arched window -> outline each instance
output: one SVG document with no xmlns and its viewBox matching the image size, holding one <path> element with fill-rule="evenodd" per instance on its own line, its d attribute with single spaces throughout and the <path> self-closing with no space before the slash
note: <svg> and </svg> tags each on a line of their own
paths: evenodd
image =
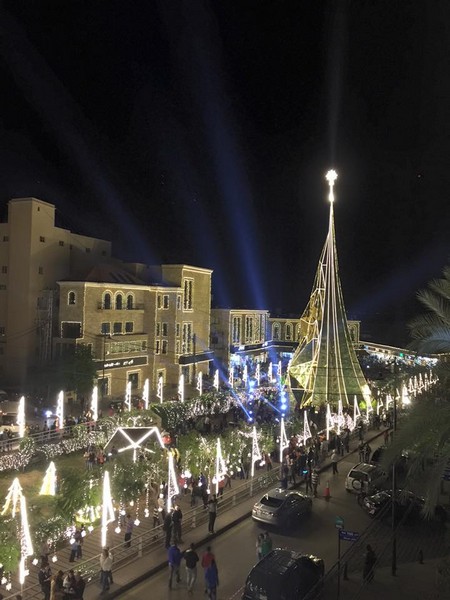
<svg viewBox="0 0 450 600">
<path fill-rule="evenodd" d="M 290 323 L 286 324 L 285 335 L 285 339 L 287 340 L 291 340 L 292 338 L 292 327 Z"/>
<path fill-rule="evenodd" d="M 123 308 L 123 297 L 121 293 L 119 293 L 116 295 L 115 302 L 115 306 L 116 310 L 122 310 Z"/>
<path fill-rule="evenodd" d="M 132 294 L 128 294 L 127 296 L 126 303 L 127 310 L 132 310 L 134 306 L 134 299 Z"/>
<path fill-rule="evenodd" d="M 273 340 L 280 340 L 280 327 L 279 323 L 274 323 L 273 326 Z"/>
<path fill-rule="evenodd" d="M 76 295 L 74 291 L 70 291 L 68 295 L 68 304 L 71 305 L 75 305 L 76 303 Z"/>
<path fill-rule="evenodd" d="M 108 291 L 106 294 L 105 292 L 103 299 L 103 303 L 104 309 L 108 309 L 107 310 L 111 309 L 111 295 Z"/>
</svg>

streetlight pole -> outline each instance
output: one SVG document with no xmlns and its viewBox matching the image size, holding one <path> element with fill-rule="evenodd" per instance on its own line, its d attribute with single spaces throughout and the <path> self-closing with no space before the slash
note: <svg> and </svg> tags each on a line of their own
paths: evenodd
<svg viewBox="0 0 450 600">
<path fill-rule="evenodd" d="M 396 484 L 396 468 L 395 457 L 392 466 L 392 494 L 391 517 L 392 539 L 392 557 L 391 572 L 392 576 L 396 576 L 397 567 L 396 538 L 395 508 Z M 393 433 L 392 440 L 394 438 L 397 427 L 397 395 L 396 391 L 397 373 L 398 371 L 396 359 L 394 361 L 394 381 L 393 404 Z"/>
</svg>

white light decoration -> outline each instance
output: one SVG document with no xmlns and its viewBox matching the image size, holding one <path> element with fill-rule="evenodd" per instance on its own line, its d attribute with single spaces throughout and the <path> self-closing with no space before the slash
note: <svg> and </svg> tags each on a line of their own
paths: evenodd
<svg viewBox="0 0 450 600">
<path fill-rule="evenodd" d="M 244 366 L 242 379 L 245 384 L 247 384 L 248 380 L 248 368 L 246 363 Z"/>
<path fill-rule="evenodd" d="M 125 402 L 125 404 L 128 409 L 128 411 L 131 411 L 132 406 L 131 397 L 131 381 L 128 381 L 126 385 Z"/>
<path fill-rule="evenodd" d="M 157 392 L 156 394 L 160 401 L 160 403 L 163 403 L 163 377 L 160 375 L 158 379 Z"/>
<path fill-rule="evenodd" d="M 201 396 L 203 392 L 203 375 L 202 371 L 199 371 L 197 375 L 197 377 L 196 388 L 199 393 L 199 396 Z"/>
<path fill-rule="evenodd" d="M 56 469 L 55 464 L 52 460 L 49 465 L 44 476 L 43 482 L 40 490 L 39 495 L 49 495 L 54 496 L 56 492 Z"/>
<path fill-rule="evenodd" d="M 184 403 L 185 395 L 184 376 L 184 374 L 180 374 L 179 378 L 178 387 L 178 392 L 179 400 L 183 403 Z"/>
<path fill-rule="evenodd" d="M 213 386 L 216 390 L 217 392 L 219 389 L 219 371 L 216 369 L 214 376 Z"/>
<path fill-rule="evenodd" d="M 150 379 L 146 378 L 144 384 L 143 393 L 143 397 L 144 409 L 148 411 L 149 403 L 149 380 Z"/>
<path fill-rule="evenodd" d="M 308 419 L 307 410 L 304 410 L 304 417 L 303 426 L 304 424 L 303 431 L 303 444 L 306 444 L 307 439 L 310 439 L 312 436 L 308 421 Z"/>
<path fill-rule="evenodd" d="M 280 463 L 284 462 L 283 461 L 283 455 L 284 449 L 288 447 L 288 441 L 285 428 L 284 418 L 281 418 L 280 423 Z"/>
<path fill-rule="evenodd" d="M 269 363 L 268 372 L 268 381 L 269 383 L 273 383 L 273 366 L 272 362 Z"/>
<path fill-rule="evenodd" d="M 91 403 L 92 419 L 95 423 L 98 419 L 98 386 L 94 385 L 93 390 L 91 398 Z"/>
<path fill-rule="evenodd" d="M 355 427 L 356 425 L 358 417 L 360 417 L 360 411 L 356 395 L 354 397 L 354 415 L 353 420 Z"/>
<path fill-rule="evenodd" d="M 115 513 L 113 505 L 111 496 L 110 483 L 109 472 L 105 469 L 103 477 L 103 487 L 102 506 L 101 529 L 101 547 L 104 548 L 107 544 L 107 524 L 115 520 Z"/>
<path fill-rule="evenodd" d="M 139 450 L 150 453 L 153 453 L 153 451 L 145 447 L 143 444 L 151 435 L 155 435 L 159 442 L 161 448 L 165 448 L 159 429 L 156 427 L 152 427 L 148 428 L 144 427 L 140 428 L 143 432 L 142 436 L 136 441 L 133 440 L 127 432 L 127 428 L 123 427 L 118 427 L 114 434 L 115 435 L 118 433 L 122 435 L 129 444 L 129 445 L 125 447 L 119 448 L 118 452 L 121 453 L 129 450 L 133 450 L 133 462 L 136 462 L 137 455 L 137 450 Z M 134 428 L 128 428 L 131 429 L 136 429 Z"/>
<path fill-rule="evenodd" d="M 340 435 L 341 431 L 341 427 L 343 427 L 344 422 L 343 409 L 343 405 L 341 397 L 338 402 L 338 407 L 337 428 L 337 434 Z"/>
<path fill-rule="evenodd" d="M 260 380 L 261 376 L 260 369 L 260 363 L 257 363 L 256 367 L 255 376 L 257 382 L 258 388 L 260 385 Z"/>
<path fill-rule="evenodd" d="M 18 478 L 15 478 L 9 490 L 1 515 L 4 516 L 10 507 L 12 519 L 16 519 L 17 514 L 19 517 L 19 536 L 21 555 L 19 566 L 19 581 L 22 586 L 27 575 L 26 562 L 26 557 L 33 555 L 33 548 L 29 528 L 25 496 L 22 493 L 22 488 Z"/>
<path fill-rule="evenodd" d="M 58 396 L 56 412 L 59 422 L 59 429 L 62 429 L 64 426 L 64 392 L 60 391 Z"/>
<path fill-rule="evenodd" d="M 232 365 L 230 363 L 229 370 L 229 374 L 228 381 L 229 385 L 233 390 L 234 386 L 234 369 Z"/>
<path fill-rule="evenodd" d="M 220 438 L 217 438 L 216 447 L 216 454 L 215 477 L 215 486 L 216 494 L 218 494 L 219 488 L 219 483 L 223 478 L 226 472 L 226 464 L 224 460 L 222 455 Z"/>
<path fill-rule="evenodd" d="M 174 458 L 172 452 L 169 451 L 168 456 L 168 479 L 167 502 L 167 512 L 170 512 L 172 505 L 172 501 L 173 497 L 179 494 L 179 489 L 175 472 L 174 465 Z"/>
<path fill-rule="evenodd" d="M 334 424 L 332 418 L 330 405 L 331 404 L 327 403 L 326 408 L 326 439 L 329 440 L 330 429 L 332 429 Z"/>
<path fill-rule="evenodd" d="M 259 447 L 257 437 L 256 426 L 253 427 L 252 440 L 252 457 L 251 472 L 251 476 L 253 479 L 255 472 L 255 463 L 256 461 L 260 461 L 262 460 L 262 456 Z"/>
<path fill-rule="evenodd" d="M 19 437 L 22 438 L 24 437 L 25 431 L 26 420 L 25 415 L 25 398 L 23 395 L 20 399 L 18 408 L 17 419 L 17 424 L 19 428 Z"/>
<path fill-rule="evenodd" d="M 411 403 L 410 397 L 409 397 L 407 388 L 405 384 L 403 384 L 402 387 L 401 401 L 403 406 L 408 405 Z"/>
<path fill-rule="evenodd" d="M 278 363 L 277 370 L 277 375 L 278 383 L 281 384 L 282 370 L 282 364 L 281 359 Z"/>
</svg>

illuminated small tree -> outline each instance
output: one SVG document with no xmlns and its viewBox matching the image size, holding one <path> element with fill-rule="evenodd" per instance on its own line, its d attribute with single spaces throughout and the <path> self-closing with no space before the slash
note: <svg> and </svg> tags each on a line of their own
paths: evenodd
<svg viewBox="0 0 450 600">
<path fill-rule="evenodd" d="M 203 392 L 203 375 L 202 371 L 199 371 L 197 375 L 197 379 L 196 388 L 199 393 L 199 396 L 201 396 Z"/>
<path fill-rule="evenodd" d="M 144 383 L 143 394 L 144 409 L 147 410 L 148 410 L 149 402 L 149 380 L 150 379 L 146 378 Z"/>
<path fill-rule="evenodd" d="M 158 399 L 159 398 L 161 404 L 163 401 L 163 384 L 164 384 L 162 375 L 161 377 L 160 375 L 158 379 L 157 391 L 156 395 Z"/>
<path fill-rule="evenodd" d="M 20 399 L 18 409 L 17 419 L 17 423 L 19 427 L 19 437 L 23 439 L 25 432 L 25 420 L 26 422 L 25 415 L 25 398 L 23 395 Z"/>
<path fill-rule="evenodd" d="M 172 505 L 172 501 L 173 497 L 179 494 L 179 489 L 175 472 L 174 465 L 174 458 L 172 452 L 169 451 L 168 456 L 168 479 L 167 483 L 168 487 L 167 492 L 167 512 L 170 512 Z"/>
<path fill-rule="evenodd" d="M 178 392 L 179 400 L 184 404 L 185 394 L 184 375 L 180 373 L 178 387 Z"/>
<path fill-rule="evenodd" d="M 56 490 L 56 468 L 53 460 L 49 465 L 44 476 L 43 482 L 39 494 L 42 495 L 48 495 L 55 496 Z"/>
<path fill-rule="evenodd" d="M 98 419 L 98 387 L 94 386 L 91 399 L 91 404 L 92 418 L 95 423 Z"/>
</svg>

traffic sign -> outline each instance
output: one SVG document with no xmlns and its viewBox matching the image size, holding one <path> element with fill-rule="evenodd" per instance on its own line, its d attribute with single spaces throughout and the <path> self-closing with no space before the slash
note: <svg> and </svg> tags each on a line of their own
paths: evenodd
<svg viewBox="0 0 450 600">
<path fill-rule="evenodd" d="M 335 519 L 335 527 L 338 529 L 342 530 L 344 526 L 344 520 L 342 517 L 338 516 L 336 516 Z"/>
<path fill-rule="evenodd" d="M 360 536 L 358 532 L 347 531 L 342 529 L 339 532 L 339 536 L 341 540 L 347 541 L 351 541 L 353 542 L 358 540 Z"/>
</svg>

